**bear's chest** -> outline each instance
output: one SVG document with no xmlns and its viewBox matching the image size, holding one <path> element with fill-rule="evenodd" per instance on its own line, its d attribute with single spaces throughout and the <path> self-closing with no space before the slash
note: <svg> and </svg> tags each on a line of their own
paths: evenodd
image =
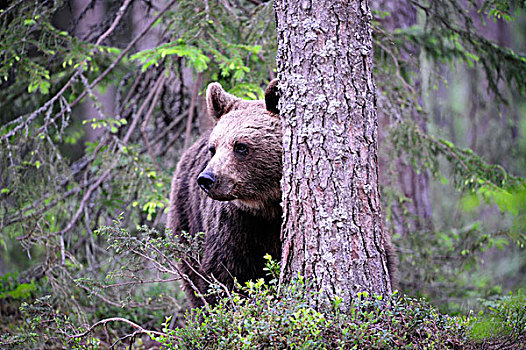
<svg viewBox="0 0 526 350">
<path fill-rule="evenodd" d="M 229 211 L 223 210 L 216 216 L 213 224 L 206 232 L 204 243 L 205 256 L 203 256 L 202 267 L 203 272 L 212 274 L 222 282 L 229 280 L 234 276 L 241 282 L 266 276 L 263 270 L 265 264 L 264 254 L 269 254 L 276 260 L 281 256 L 281 247 L 280 236 L 281 222 L 280 218 L 272 220 L 254 216 L 242 211 Z"/>
</svg>

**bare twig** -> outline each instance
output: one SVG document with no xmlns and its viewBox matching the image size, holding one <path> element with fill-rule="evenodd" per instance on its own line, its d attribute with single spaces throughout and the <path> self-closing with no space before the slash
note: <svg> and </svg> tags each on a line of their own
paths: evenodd
<svg viewBox="0 0 526 350">
<path fill-rule="evenodd" d="M 170 265 L 173 270 L 170 269 L 161 264 L 159 261 L 136 250 L 132 250 L 134 254 L 140 256 L 146 260 L 150 262 L 157 267 L 157 270 L 164 273 L 168 273 L 172 275 L 178 276 L 185 280 L 197 294 L 202 301 L 206 309 L 209 311 L 210 307 L 208 303 L 201 293 L 201 292 L 189 277 L 181 271 L 178 265 L 173 263 L 167 256 L 156 247 L 152 245 L 149 245 L 149 248 L 153 250 L 158 254 L 163 257 L 166 262 Z M 187 261 L 183 259 L 182 263 L 186 264 L 197 276 L 201 278 L 205 281 L 210 284 L 212 282 L 209 280 L 198 271 Z"/>
<path fill-rule="evenodd" d="M 144 280 L 132 281 L 116 283 L 108 285 L 101 285 L 100 287 L 103 289 L 113 288 L 126 286 L 131 285 L 143 284 L 162 283 L 177 281 L 181 279 L 180 277 L 172 277 L 174 278 L 161 279 L 157 279 L 142 281 Z"/>
<path fill-rule="evenodd" d="M 152 101 L 143 121 L 141 128 L 141 132 L 148 152 L 152 160 L 157 171 L 161 171 L 155 155 L 151 147 L 146 130 L 149 120 L 152 114 L 161 92 L 163 88 L 166 77 L 165 70 L 161 75 L 160 79 L 156 82 L 156 86 L 154 88 L 155 92 Z"/>
<path fill-rule="evenodd" d="M 100 45 L 114 30 L 120 21 L 124 14 L 127 8 L 131 2 L 133 0 L 126 0 L 123 4 L 119 9 L 114 20 L 111 25 L 106 32 L 102 34 L 96 42 L 96 45 Z"/>
<path fill-rule="evenodd" d="M 131 326 L 137 330 L 138 334 L 144 334 L 162 336 L 167 336 L 167 334 L 161 332 L 149 330 L 145 329 L 139 325 L 127 319 L 119 317 L 114 317 L 112 318 L 104 319 L 97 322 L 87 329 L 85 332 L 78 334 L 70 336 L 70 338 L 68 342 L 74 340 L 72 339 L 80 338 L 84 337 L 93 331 L 97 327 L 101 325 L 106 326 L 107 323 L 112 322 L 122 322 L 127 324 Z"/>
<path fill-rule="evenodd" d="M 135 79 L 126 96 L 122 102 L 122 108 L 124 108 L 124 107 L 131 98 L 136 89 L 140 82 L 144 79 L 143 76 L 145 72 L 141 72 Z"/>
<path fill-rule="evenodd" d="M 60 231 L 59 234 L 62 234 L 71 230 L 79 218 L 92 194 L 105 180 L 110 174 L 113 169 L 117 163 L 118 158 L 115 158 L 110 166 L 97 180 L 93 185 L 91 185 L 84 195 L 82 199 L 78 209 L 74 215 L 72 219 L 66 227 L 66 228 Z"/>
<path fill-rule="evenodd" d="M 162 149 L 160 153 L 163 154 L 165 154 L 175 143 L 180 137 L 183 133 L 184 130 L 181 129 L 178 133 L 173 136 L 166 146 Z"/>
<path fill-rule="evenodd" d="M 165 137 L 171 130 L 173 128 L 177 125 L 188 115 L 189 111 L 187 110 L 181 114 L 170 123 L 167 127 L 163 128 L 163 130 L 151 143 L 152 146 L 155 145 Z M 144 148 L 138 153 L 143 153 L 147 150 Z M 163 154 L 163 152 L 160 153 Z"/>
<path fill-rule="evenodd" d="M 138 124 L 140 117 L 141 116 L 156 92 L 157 88 L 162 81 L 162 78 L 158 78 L 155 83 L 153 87 L 150 91 L 146 98 L 141 105 L 134 118 L 123 140 L 123 143 L 126 144 L 130 138 L 133 132 Z"/>
<path fill-rule="evenodd" d="M 186 126 L 185 137 L 184 148 L 185 150 L 189 147 L 190 143 L 191 134 L 191 130 L 195 107 L 195 105 L 198 94 L 201 81 L 202 73 L 199 73 L 197 77 L 192 95 L 187 122 Z"/>
<path fill-rule="evenodd" d="M 0 19 L 6 14 L 14 8 L 23 2 L 25 0 L 19 0 L 19 1 L 13 4 L 6 9 L 1 13 L 0 14 Z"/>
</svg>

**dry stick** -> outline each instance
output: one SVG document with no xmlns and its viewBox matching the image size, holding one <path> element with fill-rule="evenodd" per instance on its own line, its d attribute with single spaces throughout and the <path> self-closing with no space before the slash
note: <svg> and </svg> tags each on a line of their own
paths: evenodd
<svg viewBox="0 0 526 350">
<path fill-rule="evenodd" d="M 84 290 L 88 293 L 97 297 L 103 301 L 107 304 L 118 307 L 124 307 L 121 303 L 113 301 L 107 298 L 103 295 L 99 293 L 95 292 L 90 288 L 81 284 L 78 284 L 78 287 Z M 132 303 L 128 304 L 131 307 L 143 307 L 147 304 L 133 304 Z"/>
<path fill-rule="evenodd" d="M 106 32 L 102 34 L 96 42 L 96 45 L 101 45 L 102 41 L 106 39 L 114 30 L 120 21 L 126 10 L 132 0 L 126 0 L 123 4 L 119 9 L 113 22 Z"/>
<path fill-rule="evenodd" d="M 158 172 L 160 171 L 160 167 L 154 154 L 150 144 L 146 130 L 149 120 L 152 114 L 161 92 L 164 86 L 164 83 L 166 79 L 166 76 L 163 71 L 159 80 L 158 80 L 156 88 L 154 88 L 155 92 L 151 103 L 141 127 L 141 131 L 148 153 L 152 159 L 153 163 L 155 167 Z"/>
<path fill-rule="evenodd" d="M 105 289 L 120 287 L 131 285 L 144 284 L 163 283 L 177 281 L 181 279 L 180 277 L 176 277 L 172 278 L 163 279 L 143 280 L 133 281 L 127 282 L 123 282 L 106 285 L 102 285 L 98 287 Z"/>
<path fill-rule="evenodd" d="M 391 58 L 396 69 L 396 74 L 400 81 L 401 80 L 404 86 L 407 89 L 411 92 L 413 96 L 417 96 L 416 92 L 412 86 L 407 83 L 407 82 L 402 76 L 399 64 L 399 61 L 395 54 L 386 46 L 381 44 L 378 44 Z"/>
<path fill-rule="evenodd" d="M 135 331 L 131 334 L 127 334 L 119 338 L 114 342 L 111 345 L 109 349 L 111 350 L 116 348 L 114 347 L 120 342 L 124 342 L 126 339 L 131 338 L 129 342 L 128 350 L 131 350 L 136 335 L 141 334 L 141 332 L 139 331 Z"/>
<path fill-rule="evenodd" d="M 111 343 L 111 339 L 107 326 L 107 324 L 104 324 L 104 332 L 106 337 L 106 341 L 108 345 L 109 344 Z"/>
<path fill-rule="evenodd" d="M 178 276 L 188 282 L 191 287 L 198 295 L 198 296 L 202 301 L 206 309 L 210 311 L 210 306 L 204 297 L 201 292 L 189 277 L 189 276 L 183 273 L 180 268 L 177 264 L 173 264 L 171 260 L 155 246 L 151 246 L 149 247 L 158 253 L 158 254 L 162 256 L 167 263 L 172 266 L 174 270 L 170 270 L 155 259 L 140 252 L 136 250 L 132 249 L 132 252 L 137 255 L 140 256 L 154 265 L 159 272 L 167 273 Z M 208 283 L 211 284 L 211 281 L 204 276 L 196 270 L 194 268 L 189 262 L 182 258 L 182 262 L 188 266 L 197 276 L 201 278 Z"/>
<path fill-rule="evenodd" d="M 121 110 L 125 110 L 125 106 L 131 98 L 131 97 L 135 91 L 135 90 L 139 84 L 142 80 L 144 73 L 145 72 L 141 72 L 136 78 L 133 83 L 128 92 L 128 93 L 124 99 L 121 104 Z"/>
<path fill-rule="evenodd" d="M 58 233 L 61 235 L 71 230 L 73 226 L 79 218 L 84 208 L 95 189 L 99 187 L 102 183 L 109 175 L 117 163 L 118 158 L 115 158 L 110 166 L 88 190 L 84 195 L 77 211 L 65 229 L 62 230 Z"/>
<path fill-rule="evenodd" d="M 89 329 L 82 333 L 75 335 L 70 336 L 70 340 L 68 342 L 76 338 L 81 338 L 87 335 L 93 331 L 97 326 L 102 325 L 106 326 L 107 323 L 112 322 L 123 322 L 131 326 L 136 329 L 141 333 L 144 333 L 149 335 L 166 336 L 165 333 L 149 330 L 147 330 L 135 323 L 124 318 L 118 317 L 114 317 L 112 318 L 104 319 L 93 324 Z"/>
<path fill-rule="evenodd" d="M 181 114 L 170 123 L 167 127 L 163 128 L 163 130 L 151 143 L 152 146 L 155 145 L 165 137 L 171 130 L 173 128 L 183 120 L 188 114 L 188 110 L 187 110 Z M 143 148 L 139 151 L 139 153 L 143 154 L 146 150 L 147 149 Z M 163 155 L 164 152 L 159 153 Z"/>
<path fill-rule="evenodd" d="M 131 136 L 139 121 L 141 115 L 142 115 L 148 104 L 153 97 L 159 85 L 162 81 L 162 77 L 155 82 L 155 83 L 153 87 L 148 94 L 146 98 L 139 108 L 133 121 L 124 138 L 122 142 L 125 144 L 127 143 Z"/>
<path fill-rule="evenodd" d="M 195 106 L 195 104 L 199 90 L 200 83 L 201 81 L 202 73 L 199 73 L 198 75 L 195 83 L 189 110 L 189 113 L 186 126 L 185 136 L 184 149 L 186 150 L 189 146 L 190 144 L 191 130 L 193 118 Z"/>
<path fill-rule="evenodd" d="M 25 0 L 19 0 L 17 3 L 13 4 L 8 8 L 6 9 L 1 13 L 0 14 L 0 19 L 8 12 L 17 6 Z"/>
<path fill-rule="evenodd" d="M 184 130 L 179 130 L 179 132 L 173 136 L 169 143 L 161 150 L 161 154 L 163 154 L 167 152 L 169 148 L 170 148 L 175 144 L 182 134 Z"/>
<path fill-rule="evenodd" d="M 102 104 L 100 105 L 97 104 L 98 100 L 98 98 L 90 87 L 88 79 L 83 75 L 85 74 L 80 73 L 80 79 L 86 90 L 87 90 L 90 97 L 93 102 L 92 107 L 96 110 L 98 114 L 100 119 L 105 119 L 106 117 L 102 109 Z"/>
</svg>

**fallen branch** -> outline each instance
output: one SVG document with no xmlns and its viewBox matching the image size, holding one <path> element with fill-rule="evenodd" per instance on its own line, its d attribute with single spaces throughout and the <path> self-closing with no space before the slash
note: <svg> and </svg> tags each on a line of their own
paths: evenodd
<svg viewBox="0 0 526 350">
<path fill-rule="evenodd" d="M 106 326 L 107 323 L 112 322 L 122 322 L 127 324 L 131 326 L 136 330 L 133 334 L 146 334 L 151 335 L 162 336 L 164 337 L 169 335 L 161 332 L 144 329 L 144 328 L 137 324 L 124 318 L 118 317 L 113 317 L 115 318 L 110 318 L 99 321 L 94 324 L 83 333 L 70 336 L 70 340 L 67 342 L 71 342 L 74 339 L 84 337 L 93 331 L 97 327 L 101 325 Z"/>
</svg>

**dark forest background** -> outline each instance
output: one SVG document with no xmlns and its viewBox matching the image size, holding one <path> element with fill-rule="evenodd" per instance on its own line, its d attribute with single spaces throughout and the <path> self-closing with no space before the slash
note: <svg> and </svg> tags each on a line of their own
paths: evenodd
<svg viewBox="0 0 526 350">
<path fill-rule="evenodd" d="M 170 181 L 181 152 L 212 124 L 205 112 L 203 94 L 209 82 L 219 81 L 229 92 L 247 99 L 263 98 L 263 88 L 275 77 L 276 35 L 272 1 L 256 0 L 120 0 L 22 1 L 0 1 L 0 335 L 0 345 L 19 346 L 44 336 L 46 347 L 53 348 L 102 318 L 119 317 L 149 329 L 161 329 L 166 316 L 171 327 L 179 325 L 186 306 L 174 268 L 174 255 L 182 249 L 164 229 Z M 524 1 L 482 0 L 402 1 L 371 1 L 375 57 L 375 78 L 378 94 L 380 185 L 386 231 L 390 231 L 399 256 L 399 293 L 426 300 L 447 315 L 467 317 L 506 297 L 523 301 L 526 284 L 526 186 L 526 14 Z M 130 330 L 125 322 L 94 337 L 106 347 Z M 39 315 L 54 325 L 42 330 L 30 323 Z"/>
</svg>

